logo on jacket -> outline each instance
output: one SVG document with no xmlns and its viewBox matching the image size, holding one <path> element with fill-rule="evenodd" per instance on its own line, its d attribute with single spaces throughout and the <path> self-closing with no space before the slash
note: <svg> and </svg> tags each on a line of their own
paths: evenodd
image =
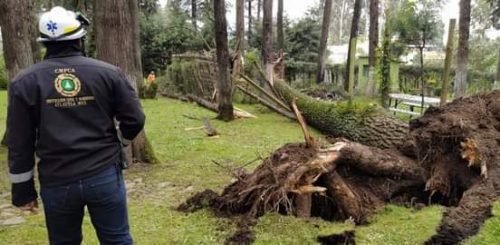
<svg viewBox="0 0 500 245">
<path fill-rule="evenodd" d="M 64 73 L 58 75 L 54 83 L 55 83 L 55 87 L 58 93 L 66 97 L 73 97 L 77 95 L 80 91 L 81 87 L 81 83 L 79 79 L 74 75 L 72 74 Z"/>
</svg>

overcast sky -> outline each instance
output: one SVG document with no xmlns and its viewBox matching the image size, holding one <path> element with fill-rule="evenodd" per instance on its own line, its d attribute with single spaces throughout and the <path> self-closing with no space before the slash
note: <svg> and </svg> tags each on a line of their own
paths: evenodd
<svg viewBox="0 0 500 245">
<path fill-rule="evenodd" d="M 308 8 L 317 4 L 319 0 L 285 0 L 284 6 L 284 10 L 287 16 L 292 20 L 298 19 L 304 16 Z M 445 0 L 446 3 L 441 14 L 444 23 L 451 18 L 458 18 L 459 7 L 459 0 Z M 234 25 L 235 19 L 234 8 L 231 8 L 227 15 L 228 22 L 232 25 Z M 273 7 L 275 13 L 277 9 L 277 0 L 274 0 Z M 166 4 L 167 0 L 158 0 L 163 7 Z M 227 0 L 227 2 L 235 6 L 235 0 Z"/>
<path fill-rule="evenodd" d="M 319 2 L 319 0 L 284 0 L 284 10 L 289 19 L 293 21 L 298 19 L 304 16 L 309 8 L 313 6 Z M 443 43 L 447 37 L 448 25 L 450 18 L 456 18 L 458 23 L 459 9 L 459 0 L 444 0 L 445 4 L 441 12 L 441 18 L 444 23 L 445 27 L 445 32 L 443 36 Z M 233 7 L 228 10 L 227 17 L 228 23 L 231 29 L 234 29 L 235 23 L 235 0 L 226 0 L 226 2 L 231 4 Z M 273 4 L 274 16 L 276 16 L 277 6 L 277 0 L 274 0 Z M 163 7 L 166 4 L 167 0 L 158 0 Z M 494 35 L 500 36 L 500 31 L 496 31 Z M 254 1 L 256 5 L 257 1 Z"/>
</svg>

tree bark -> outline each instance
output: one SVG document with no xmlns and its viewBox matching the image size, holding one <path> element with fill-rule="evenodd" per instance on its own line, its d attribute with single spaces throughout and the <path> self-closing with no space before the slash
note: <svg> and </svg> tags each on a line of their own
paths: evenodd
<svg viewBox="0 0 500 245">
<path fill-rule="evenodd" d="M 447 101 L 448 95 L 449 77 L 449 73 L 451 64 L 453 48 L 454 35 L 455 31 L 456 19 L 450 19 L 449 25 L 448 36 L 446 51 L 446 54 L 444 64 L 444 70 L 443 72 L 442 83 L 440 101 L 440 105 L 443 106 Z"/>
<path fill-rule="evenodd" d="M 458 50 L 457 55 L 457 62 L 456 77 L 454 86 L 455 98 L 462 97 L 466 95 L 467 85 L 467 73 L 468 56 L 470 24 L 471 0 L 460 0 L 459 30 Z"/>
<path fill-rule="evenodd" d="M 241 71 L 243 64 L 243 57 L 245 48 L 245 44 L 244 15 L 244 0 L 236 0 L 236 40 L 237 44 L 236 51 L 236 56 L 233 63 L 233 68 L 232 70 L 233 76 L 238 75 Z"/>
<path fill-rule="evenodd" d="M 32 15 L 33 13 L 33 3 L 29 0 L 5 0 L 0 2 L 0 23 L 3 42 L 3 54 L 9 81 L 10 81 L 23 69 L 33 64 L 33 52 L 31 39 L 34 24 Z M 4 134 L 1 140 L 1 144 L 5 145 L 6 134 Z"/>
<path fill-rule="evenodd" d="M 191 0 L 191 19 L 194 30 L 197 31 L 197 0 Z"/>
<path fill-rule="evenodd" d="M 4 58 L 9 80 L 11 80 L 23 69 L 33 64 L 33 55 L 31 43 L 31 26 L 34 25 L 31 15 L 33 10 L 33 6 L 32 1 L 26 0 L 3 0 L 0 4 L 0 20 L 3 43 Z"/>
<path fill-rule="evenodd" d="M 379 0 L 370 0 L 370 13 L 369 36 L 369 56 L 368 65 L 369 69 L 368 74 L 368 81 L 366 95 L 371 96 L 375 96 L 376 85 L 375 80 L 375 68 L 377 59 L 376 54 L 376 49 L 378 45 L 378 30 L 379 4 Z"/>
<path fill-rule="evenodd" d="M 278 4 L 277 21 L 277 35 L 278 49 L 280 50 L 284 50 L 284 37 L 283 18 L 283 11 L 284 5 L 283 0 L 278 0 Z"/>
<path fill-rule="evenodd" d="M 342 0 L 340 13 L 339 28 L 339 36 L 338 43 L 341 44 L 342 44 L 343 31 L 344 27 L 344 20 L 345 12 L 346 0 Z"/>
<path fill-rule="evenodd" d="M 236 0 L 236 37 L 238 45 L 237 50 L 238 51 L 242 54 L 245 49 L 245 40 L 244 35 L 245 37 L 244 18 L 244 0 Z"/>
<path fill-rule="evenodd" d="M 247 36 L 247 40 L 250 41 L 252 34 L 252 21 L 253 23 L 252 17 L 253 19 L 252 12 L 252 1 L 254 0 L 247 0 L 248 2 L 248 27 Z"/>
<path fill-rule="evenodd" d="M 495 88 L 499 88 L 498 87 L 500 84 L 500 48 L 498 48 L 497 66 L 496 73 L 496 83 L 495 81 L 496 85 Z"/>
<path fill-rule="evenodd" d="M 272 16 L 273 0 L 263 0 L 263 13 L 262 48 L 262 57 L 264 66 L 266 70 L 266 75 L 268 80 L 272 83 L 273 73 L 273 67 L 272 62 L 273 58 L 272 49 L 273 42 L 272 27 L 273 29 L 272 22 Z"/>
<path fill-rule="evenodd" d="M 356 50 L 352 50 L 351 46 L 353 45 L 353 40 L 357 38 L 359 26 L 359 22 L 361 11 L 361 0 L 355 0 L 351 28 L 349 45 L 347 61 L 347 66 L 349 67 L 353 65 L 354 65 L 355 57 L 356 56 L 351 54 L 353 51 L 355 55 Z M 346 69 L 346 75 L 345 84 L 344 86 L 345 90 L 349 90 L 349 87 L 354 85 L 349 85 L 349 81 L 352 79 L 350 74 L 349 69 Z"/>
<path fill-rule="evenodd" d="M 126 75 L 131 85 L 137 90 L 139 86 L 142 86 L 142 72 L 139 43 L 138 4 L 137 0 L 118 0 L 98 1 L 94 1 L 95 10 L 96 36 L 96 54 L 98 59 L 105 61 L 120 67 Z M 134 161 L 153 163 L 157 161 L 151 146 L 148 141 L 143 131 L 134 140 L 132 145 L 128 151 L 128 160 L 131 164 Z"/>
<path fill-rule="evenodd" d="M 233 119 L 232 90 L 232 85 L 230 80 L 229 61 L 227 31 L 227 27 L 225 5 L 225 0 L 214 0 L 215 29 L 216 47 L 217 59 L 219 74 L 219 78 L 217 83 L 218 95 L 218 119 L 229 121 Z M 240 35 L 244 35 L 242 31 Z"/>
<path fill-rule="evenodd" d="M 343 138 L 370 146 L 382 148 L 401 148 L 406 139 L 408 131 L 408 125 L 405 123 L 381 110 L 374 108 L 349 107 L 349 105 L 332 103 L 323 101 L 319 101 L 311 97 L 305 95 L 293 89 L 282 81 L 276 81 L 274 87 L 280 95 L 281 94 L 285 101 L 291 104 L 294 98 L 298 98 L 297 105 L 307 123 L 311 126 L 328 135 L 335 137 Z"/>
<path fill-rule="evenodd" d="M 319 83 L 323 82 L 324 78 L 325 63 L 326 63 L 327 44 L 331 19 L 332 4 L 332 0 L 325 0 L 324 6 L 323 17 L 321 36 L 319 52 L 318 58 L 318 62 L 316 82 L 319 84 Z"/>
<path fill-rule="evenodd" d="M 260 22 L 261 18 L 262 2 L 264 0 L 256 0 L 258 1 L 257 8 L 257 21 Z"/>
</svg>

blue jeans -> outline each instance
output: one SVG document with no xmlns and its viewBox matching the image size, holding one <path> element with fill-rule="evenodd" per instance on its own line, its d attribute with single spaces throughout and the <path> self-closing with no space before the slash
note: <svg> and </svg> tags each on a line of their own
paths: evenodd
<svg viewBox="0 0 500 245">
<path fill-rule="evenodd" d="M 118 166 L 114 165 L 97 175 L 87 178 L 65 185 L 53 187 L 41 187 L 41 197 L 43 202 L 47 228 L 50 242 L 51 245 L 68 244 L 80 244 L 82 240 L 82 222 L 84 214 L 84 207 L 87 206 L 91 220 L 101 244 L 133 244 L 129 230 L 126 197 L 126 192 L 121 170 Z"/>
</svg>

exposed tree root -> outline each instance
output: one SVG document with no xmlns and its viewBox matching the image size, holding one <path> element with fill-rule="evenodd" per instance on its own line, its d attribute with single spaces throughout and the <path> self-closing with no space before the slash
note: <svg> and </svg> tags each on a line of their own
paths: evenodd
<svg viewBox="0 0 500 245">
<path fill-rule="evenodd" d="M 448 207 L 436 232 L 425 244 L 456 244 L 477 233 L 484 221 L 491 216 L 492 202 L 498 199 L 500 192 L 500 90 L 487 94 L 458 100 L 439 108 L 431 108 L 420 118 L 411 121 L 407 142 L 399 149 L 381 149 L 343 140 L 321 147 L 312 142 L 288 144 L 277 150 L 250 174 L 241 176 L 239 180 L 225 188 L 222 194 L 205 202 L 216 211 L 228 215 L 244 215 L 247 219 L 259 217 L 267 212 L 276 212 L 296 215 L 300 217 L 320 217 L 327 220 L 352 220 L 356 225 L 368 222 L 370 215 L 380 207 L 389 202 L 402 204 L 429 203 L 438 203 Z"/>
</svg>

